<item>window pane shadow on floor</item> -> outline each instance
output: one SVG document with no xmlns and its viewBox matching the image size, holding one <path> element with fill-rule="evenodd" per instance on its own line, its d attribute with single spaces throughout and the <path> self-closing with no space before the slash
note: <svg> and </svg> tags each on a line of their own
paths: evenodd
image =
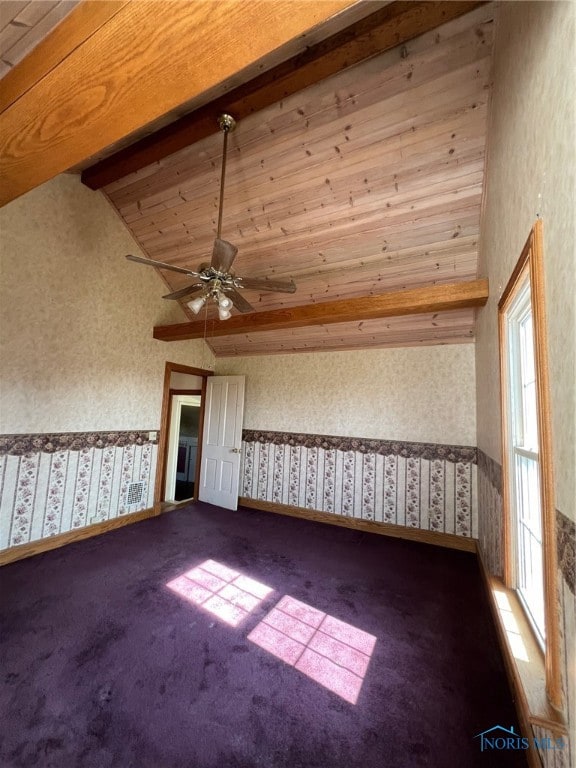
<svg viewBox="0 0 576 768">
<path fill-rule="evenodd" d="M 376 641 L 376 637 L 289 596 L 285 596 L 249 634 L 248 639 L 352 704 L 356 704 Z"/>
<path fill-rule="evenodd" d="M 236 627 L 271 593 L 273 589 L 215 560 L 209 559 L 169 582 L 166 586 L 181 596 L 215 616 L 230 626 Z"/>
</svg>

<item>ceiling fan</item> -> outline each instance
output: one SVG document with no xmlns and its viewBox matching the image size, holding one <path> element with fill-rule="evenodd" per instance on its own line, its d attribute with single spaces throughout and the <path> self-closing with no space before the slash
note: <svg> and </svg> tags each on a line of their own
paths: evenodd
<svg viewBox="0 0 576 768">
<path fill-rule="evenodd" d="M 238 289 L 292 293 L 297 290 L 294 281 L 282 281 L 236 276 L 230 269 L 238 251 L 237 247 L 225 240 L 221 239 L 221 233 L 228 134 L 237 126 L 234 118 L 227 114 L 223 114 L 217 120 L 224 137 L 217 232 L 210 264 L 200 264 L 199 270 L 195 271 L 147 258 L 127 254 L 126 258 L 132 261 L 184 274 L 199 280 L 162 297 L 166 299 L 178 300 L 199 292 L 197 297 L 186 303 L 196 315 L 209 299 L 217 303 L 220 320 L 230 319 L 232 305 L 241 313 L 254 312 L 254 307 L 239 293 Z"/>
</svg>

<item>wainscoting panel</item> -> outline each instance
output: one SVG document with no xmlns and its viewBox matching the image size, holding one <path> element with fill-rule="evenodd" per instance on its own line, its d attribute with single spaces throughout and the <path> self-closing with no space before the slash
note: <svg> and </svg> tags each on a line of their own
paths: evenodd
<svg viewBox="0 0 576 768">
<path fill-rule="evenodd" d="M 486 566 L 491 574 L 503 578 L 503 556 L 502 547 L 503 525 L 502 482 L 502 470 L 500 465 L 478 448 L 478 485 L 479 527 L 478 538 Z"/>
<path fill-rule="evenodd" d="M 564 711 L 568 713 L 568 735 L 566 748 L 556 755 L 551 751 L 546 752 L 542 750 L 540 754 L 545 768 L 566 768 L 576 765 L 576 741 L 574 737 L 574 719 L 576 715 L 576 645 L 574 641 L 576 637 L 576 576 L 575 572 L 576 556 L 576 525 L 559 510 L 556 510 L 558 568 L 558 588 L 557 595 L 559 607 L 560 639 L 562 684 Z M 544 732 L 546 736 L 552 735 Z"/>
<path fill-rule="evenodd" d="M 5 549 L 85 527 L 149 508 L 153 505 L 154 480 L 156 465 L 157 445 L 147 440 L 148 432 L 128 432 L 1 436 L 0 441 L 0 549 Z"/>
<path fill-rule="evenodd" d="M 243 436 L 241 496 L 371 521 L 382 522 L 475 538 L 478 530 L 476 495 L 476 448 L 467 447 L 356 439 L 327 436 L 245 431 Z"/>
</svg>

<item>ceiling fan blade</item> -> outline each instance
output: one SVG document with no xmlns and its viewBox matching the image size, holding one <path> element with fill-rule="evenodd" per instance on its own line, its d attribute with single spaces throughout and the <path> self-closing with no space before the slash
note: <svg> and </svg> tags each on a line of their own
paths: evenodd
<svg viewBox="0 0 576 768">
<path fill-rule="evenodd" d="M 217 271 L 227 273 L 231 266 L 238 251 L 237 247 L 226 241 L 218 238 L 215 238 L 211 263 L 211 267 Z"/>
<path fill-rule="evenodd" d="M 185 274 L 191 276 L 198 276 L 198 273 L 188 269 L 182 268 L 158 261 L 147 258 L 131 255 L 126 255 L 126 259 L 139 263 L 173 271 Z"/>
<path fill-rule="evenodd" d="M 246 313 L 254 311 L 254 307 L 237 291 L 233 288 L 226 288 L 225 293 L 231 300 L 234 306 L 238 311 L 242 313 Z"/>
<path fill-rule="evenodd" d="M 279 281 L 262 278 L 236 278 L 236 282 L 238 287 L 247 289 L 262 290 L 277 292 L 294 293 L 296 290 L 296 284 L 292 281 Z"/>
<path fill-rule="evenodd" d="M 161 298 L 172 300 L 179 299 L 185 297 L 203 289 L 205 285 L 201 283 L 199 284 L 192 284 L 175 291 L 175 292 L 165 295 Z"/>
</svg>

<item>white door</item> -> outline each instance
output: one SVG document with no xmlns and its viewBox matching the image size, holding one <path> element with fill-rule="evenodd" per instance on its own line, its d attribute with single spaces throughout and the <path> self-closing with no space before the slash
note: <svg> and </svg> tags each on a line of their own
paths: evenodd
<svg viewBox="0 0 576 768">
<path fill-rule="evenodd" d="M 173 395 L 171 406 L 171 415 L 169 429 L 168 452 L 166 467 L 165 492 L 164 499 L 167 501 L 175 501 L 178 460 L 180 445 L 179 437 L 180 433 L 180 426 L 182 411 L 182 406 L 193 406 L 199 408 L 201 403 L 201 395 Z"/>
<path fill-rule="evenodd" d="M 239 490 L 242 430 L 244 402 L 245 376 L 214 376 L 208 378 L 207 385 L 204 428 L 202 439 L 202 451 L 199 500 L 230 509 L 237 509 Z"/>
</svg>

